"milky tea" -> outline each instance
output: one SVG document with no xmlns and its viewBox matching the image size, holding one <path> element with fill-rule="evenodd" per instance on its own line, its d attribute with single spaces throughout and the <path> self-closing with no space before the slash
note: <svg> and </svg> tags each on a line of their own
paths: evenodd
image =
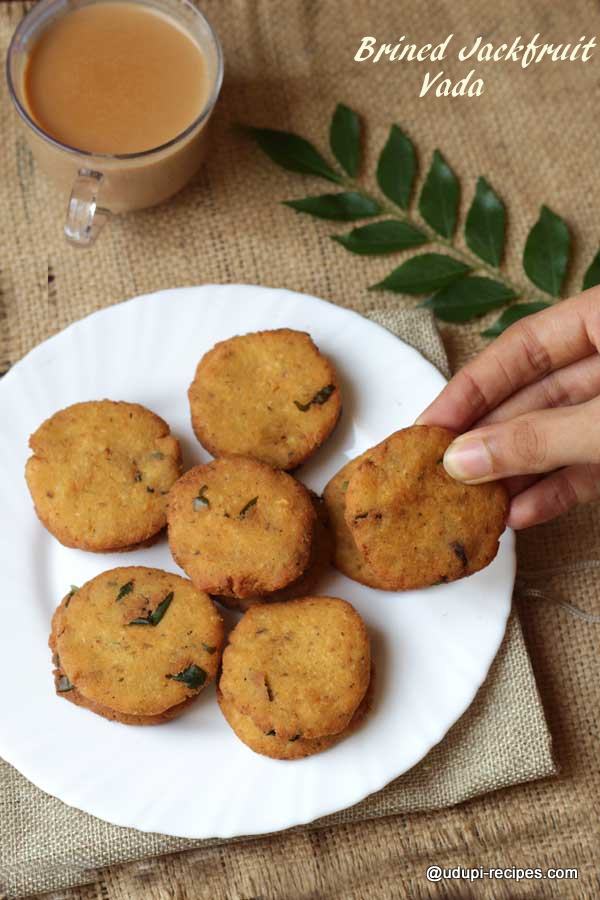
<svg viewBox="0 0 600 900">
<path fill-rule="evenodd" d="M 121 0 L 102 0 L 92 3 L 75 0 L 67 6 L 54 0 L 44 0 L 30 11 L 32 21 L 22 38 L 15 38 L 12 84 L 17 109 L 26 123 L 29 141 L 40 167 L 84 208 L 92 209 L 97 185 L 97 203 L 114 213 L 160 204 L 181 188 L 197 170 L 204 155 L 205 127 L 220 87 L 222 64 L 219 44 L 205 18 L 186 0 L 150 0 L 146 3 Z"/>
</svg>

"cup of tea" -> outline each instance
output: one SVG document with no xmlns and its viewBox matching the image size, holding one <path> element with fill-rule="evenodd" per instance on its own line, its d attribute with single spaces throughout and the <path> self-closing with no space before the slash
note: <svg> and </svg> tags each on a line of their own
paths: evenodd
<svg viewBox="0 0 600 900">
<path fill-rule="evenodd" d="M 223 55 L 217 35 L 203 14 L 188 0 L 40 0 L 20 22 L 8 50 L 7 76 L 10 95 L 24 127 L 31 150 L 41 170 L 69 197 L 64 229 L 67 239 L 80 247 L 91 244 L 110 215 L 149 207 L 166 201 L 189 181 L 203 161 L 207 140 L 207 126 L 219 94 L 223 76 Z"/>
</svg>

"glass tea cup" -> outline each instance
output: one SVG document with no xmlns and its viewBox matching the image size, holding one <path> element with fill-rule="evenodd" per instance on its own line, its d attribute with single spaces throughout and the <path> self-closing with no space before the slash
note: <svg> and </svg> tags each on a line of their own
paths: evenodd
<svg viewBox="0 0 600 900">
<path fill-rule="evenodd" d="M 166 15 L 183 29 L 197 44 L 204 57 L 210 88 L 203 108 L 185 130 L 162 145 L 140 152 L 117 154 L 88 152 L 61 142 L 44 131 L 34 120 L 28 109 L 24 88 L 24 77 L 30 51 L 44 30 L 58 19 L 81 7 L 112 0 L 39 0 L 18 25 L 8 50 L 6 69 L 9 93 L 23 125 L 30 148 L 39 167 L 64 194 L 69 197 L 64 228 L 66 238 L 77 246 L 88 246 L 93 242 L 110 215 L 146 208 L 164 202 L 180 190 L 194 175 L 204 159 L 207 141 L 207 126 L 219 94 L 223 77 L 223 56 L 219 41 L 212 27 L 200 11 L 189 0 L 126 0 Z"/>
</svg>

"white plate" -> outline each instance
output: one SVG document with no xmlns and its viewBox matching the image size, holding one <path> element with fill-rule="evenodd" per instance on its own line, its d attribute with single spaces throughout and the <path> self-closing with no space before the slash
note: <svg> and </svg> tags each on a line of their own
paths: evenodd
<svg viewBox="0 0 600 900">
<path fill-rule="evenodd" d="M 334 435 L 299 476 L 317 492 L 345 462 L 399 428 L 410 424 L 445 383 L 441 375 L 414 350 L 382 328 L 356 314 L 305 295 L 260 287 L 231 285 L 194 287 L 160 292 L 99 311 L 38 346 L 0 382 L 0 507 L 3 517 L 0 551 L 2 582 L 2 627 L 0 631 L 0 754 L 39 787 L 71 805 L 116 824 L 191 838 L 258 834 L 291 827 L 354 804 L 411 768 L 435 745 L 470 704 L 500 646 L 510 606 L 515 566 L 513 535 L 506 532 L 496 559 L 486 570 L 453 584 L 398 595 L 370 590 L 332 571 L 320 584 L 320 592 L 344 597 L 357 606 L 370 630 L 377 669 L 374 709 L 358 732 L 325 753 L 297 762 L 277 762 L 254 754 L 236 738 L 221 716 L 211 687 L 181 719 L 155 728 L 136 728 L 110 722 L 55 697 L 47 642 L 51 613 L 71 583 L 78 584 L 115 565 L 140 564 L 178 571 L 163 539 L 154 547 L 128 554 L 98 555 L 64 548 L 46 532 L 35 517 L 23 476 L 29 434 L 51 413 L 76 401 L 106 398 L 141 402 L 165 418 L 182 440 L 186 466 L 207 460 L 190 429 L 186 392 L 199 357 L 217 341 L 238 333 L 285 326 L 308 331 L 341 372 L 345 410 Z"/>
</svg>

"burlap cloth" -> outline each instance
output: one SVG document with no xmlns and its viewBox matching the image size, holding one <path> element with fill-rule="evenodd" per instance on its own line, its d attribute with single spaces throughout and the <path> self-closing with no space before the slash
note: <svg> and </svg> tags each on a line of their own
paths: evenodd
<svg viewBox="0 0 600 900">
<path fill-rule="evenodd" d="M 388 273 L 390 260 L 352 257 L 329 240 L 330 226 L 295 215 L 276 201 L 323 190 L 323 185 L 274 169 L 232 125 L 238 121 L 297 130 L 326 144 L 328 117 L 339 99 L 364 113 L 368 122 L 368 171 L 392 121 L 403 124 L 426 155 L 439 144 L 470 190 L 477 175 L 485 173 L 508 201 L 510 214 L 508 272 L 520 279 L 519 250 L 541 202 L 548 202 L 572 223 L 577 249 L 571 284 L 580 283 L 582 270 L 597 249 L 596 213 L 600 199 L 594 130 L 597 66 L 541 64 L 524 72 L 512 64 L 485 67 L 486 93 L 476 100 L 417 99 L 424 66 L 358 65 L 351 60 L 362 34 L 393 42 L 404 33 L 420 43 L 441 41 L 450 31 L 463 43 L 480 33 L 501 40 L 542 32 L 547 40 L 572 40 L 598 30 L 598 6 L 584 0 L 562 4 L 516 0 L 411 2 L 340 0 L 204 0 L 203 6 L 223 39 L 229 69 L 215 119 L 214 150 L 201 177 L 169 206 L 111 222 L 95 248 L 81 252 L 67 246 L 61 235 L 63 206 L 36 173 L 3 89 L 0 106 L 0 226 L 3 238 L 0 262 L 0 367 L 6 368 L 41 340 L 89 312 L 132 295 L 172 286 L 208 282 L 252 282 L 301 290 L 368 313 L 374 304 L 364 288 Z M 11 898 L 93 879 L 95 885 L 74 891 L 77 897 L 307 898 L 464 897 L 596 897 L 600 894 L 598 790 L 599 697 L 597 630 L 548 603 L 518 599 L 520 616 L 552 735 L 561 776 L 532 782 L 555 771 L 548 734 L 517 616 L 512 615 L 504 644 L 474 705 L 423 763 L 375 797 L 312 828 L 241 843 L 185 842 L 116 828 L 71 809 L 37 790 L 6 764 L 0 764 L 0 885 Z M 560 568 L 597 556 L 600 530 L 597 506 L 578 510 L 556 522 L 518 536 L 519 568 L 537 572 L 550 565 Z M 578 882 L 532 882 L 426 883 L 424 871 L 433 862 L 442 865 L 579 866 Z M 380 297 L 375 315 L 444 369 L 447 361 L 428 317 L 404 312 L 401 298 Z M 599 592 L 592 571 L 584 569 L 541 579 L 543 588 L 597 613 Z M 480 347 L 479 328 L 444 327 L 442 336 L 454 369 Z M 0 7 L 0 52 L 4 51 L 24 5 Z M 186 853 L 93 874 L 94 868 L 184 848 L 194 847 Z M 438 809 L 519 782 L 528 782 L 448 809 Z M 450 59 L 444 68 L 461 76 L 465 67 Z"/>
</svg>

